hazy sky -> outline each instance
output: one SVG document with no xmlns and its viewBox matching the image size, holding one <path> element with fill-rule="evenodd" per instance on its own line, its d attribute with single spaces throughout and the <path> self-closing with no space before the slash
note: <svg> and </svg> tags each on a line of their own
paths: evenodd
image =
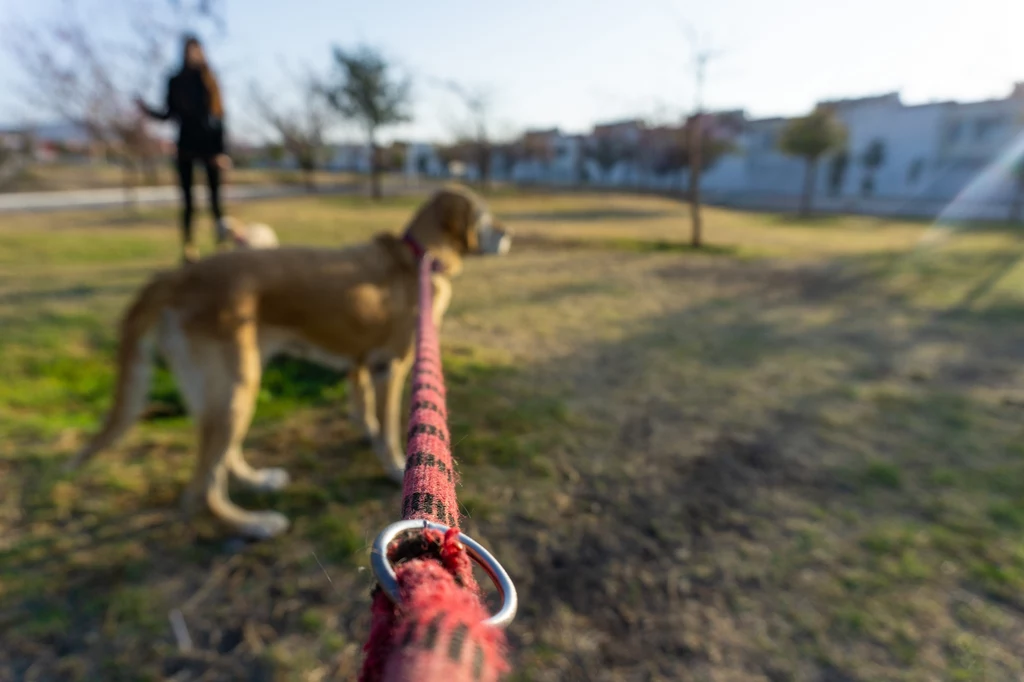
<svg viewBox="0 0 1024 682">
<path fill-rule="evenodd" d="M 492 92 L 494 117 L 506 133 L 526 127 L 553 126 L 580 132 L 596 121 L 639 115 L 667 120 L 692 105 L 694 92 L 686 25 L 691 26 L 721 52 L 708 68 L 705 101 L 710 108 L 744 108 L 753 116 L 803 113 L 818 99 L 900 90 L 910 103 L 942 98 L 966 100 L 1005 96 L 1015 80 L 1024 80 L 1024 0 L 667 0 L 516 0 L 512 2 L 453 0 L 362 0 L 227 0 L 227 33 L 211 37 L 208 50 L 228 95 L 229 115 L 238 118 L 250 80 L 257 77 L 272 91 L 284 82 L 279 65 L 324 67 L 328 64 L 330 44 L 378 46 L 417 80 L 416 123 L 396 132 L 409 138 L 449 137 L 463 114 L 458 102 L 423 80 L 424 75 L 450 78 L 471 86 L 486 86 Z M 18 121 L 27 114 L 14 86 L 18 81 L 17 62 L 0 45 L 0 122 Z M 0 21 L 32 20 L 55 13 L 59 0 L 0 0 Z M 126 0 L 78 0 L 77 4 L 98 21 L 115 26 L 111 12 Z M 154 67 L 153 98 L 161 89 L 165 71 Z"/>
</svg>

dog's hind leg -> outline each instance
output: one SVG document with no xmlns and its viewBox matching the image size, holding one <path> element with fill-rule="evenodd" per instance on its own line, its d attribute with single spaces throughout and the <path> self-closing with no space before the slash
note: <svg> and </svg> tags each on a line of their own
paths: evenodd
<svg viewBox="0 0 1024 682">
<path fill-rule="evenodd" d="M 175 313 L 169 311 L 164 314 L 160 329 L 160 347 L 171 368 L 189 414 L 198 421 L 204 413 L 206 402 L 206 378 L 203 373 L 202 351 L 210 352 L 201 345 L 194 349 L 193 343 L 185 334 L 180 320 Z M 225 457 L 230 471 L 244 484 L 257 490 L 272 491 L 285 487 L 289 481 L 288 473 L 282 469 L 254 469 L 244 459 L 240 442 L 233 444 Z M 188 491 L 185 507 L 193 511 L 201 491 L 201 484 L 197 484 Z M 259 382 L 259 370 L 254 379 L 257 391 Z"/>
<path fill-rule="evenodd" d="M 254 512 L 245 510 L 232 503 L 228 495 L 228 473 L 241 471 L 241 444 L 252 418 L 259 386 L 261 364 L 253 325 L 243 325 L 230 340 L 205 342 L 199 355 L 204 373 L 205 402 L 202 414 L 197 415 L 199 430 L 199 459 L 196 471 L 186 493 L 186 507 L 202 493 L 210 510 L 216 517 L 241 534 L 256 538 L 268 538 L 285 531 L 289 524 L 285 515 L 271 511 Z M 245 473 L 266 486 L 282 485 L 288 481 L 285 473 L 279 470 L 254 470 L 245 463 Z"/>
</svg>

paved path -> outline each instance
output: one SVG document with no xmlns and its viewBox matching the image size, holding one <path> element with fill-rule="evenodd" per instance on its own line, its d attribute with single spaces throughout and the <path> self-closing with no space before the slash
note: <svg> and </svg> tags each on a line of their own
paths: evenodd
<svg viewBox="0 0 1024 682">
<path fill-rule="evenodd" d="M 51 211 L 74 209 L 109 208 L 124 205 L 126 201 L 125 189 L 120 188 L 76 190 L 42 192 L 0 193 L 0 213 L 15 212 Z M 224 200 L 229 202 L 303 195 L 306 190 L 300 186 L 264 186 L 230 185 L 224 188 Z M 138 187 L 134 192 L 137 205 L 159 205 L 174 204 L 179 201 L 179 190 L 176 186 Z M 359 182 L 343 185 L 321 186 L 316 194 L 350 194 L 364 192 L 365 188 Z M 207 191 L 205 186 L 196 186 L 196 203 L 201 207 L 207 204 Z"/>
</svg>

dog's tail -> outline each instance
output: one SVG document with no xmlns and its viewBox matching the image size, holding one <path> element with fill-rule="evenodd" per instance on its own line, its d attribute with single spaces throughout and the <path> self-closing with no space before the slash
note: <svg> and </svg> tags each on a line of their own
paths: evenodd
<svg viewBox="0 0 1024 682">
<path fill-rule="evenodd" d="M 122 318 L 117 359 L 117 381 L 114 402 L 102 427 L 65 467 L 65 471 L 72 471 L 100 451 L 115 443 L 141 415 L 145 408 L 152 371 L 154 329 L 161 313 L 168 303 L 172 292 L 176 273 L 169 272 L 157 275 L 143 288 Z"/>
</svg>

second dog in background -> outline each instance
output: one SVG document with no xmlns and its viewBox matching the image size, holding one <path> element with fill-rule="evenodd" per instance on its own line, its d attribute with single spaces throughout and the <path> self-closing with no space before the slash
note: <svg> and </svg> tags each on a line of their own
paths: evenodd
<svg viewBox="0 0 1024 682">
<path fill-rule="evenodd" d="M 226 239 L 238 248 L 263 249 L 275 248 L 280 245 L 275 231 L 268 225 L 261 223 L 252 223 L 248 224 L 237 218 L 228 216 L 220 220 L 219 227 L 224 230 Z"/>
</svg>

